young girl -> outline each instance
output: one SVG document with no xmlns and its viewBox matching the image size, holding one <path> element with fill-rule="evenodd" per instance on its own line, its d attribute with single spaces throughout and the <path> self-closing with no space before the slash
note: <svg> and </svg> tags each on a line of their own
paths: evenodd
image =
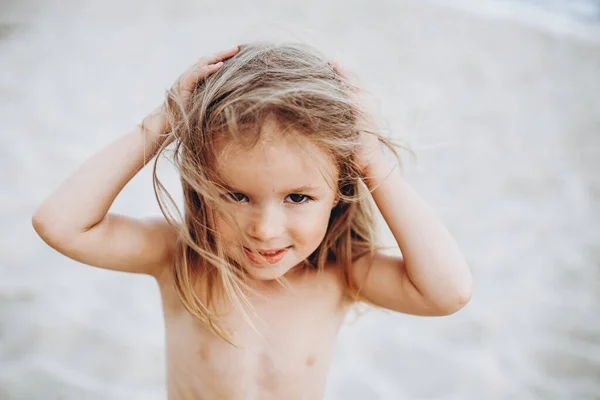
<svg viewBox="0 0 600 400">
<path fill-rule="evenodd" d="M 278 45 L 259 43 L 240 46 L 201 59 L 179 78 L 162 105 L 133 130 L 90 158 L 37 209 L 32 224 L 43 240 L 64 255 L 85 264 L 120 271 L 149 274 L 157 279 L 161 292 L 166 330 L 168 399 L 321 399 L 335 338 L 349 306 L 361 301 L 398 312 L 420 315 L 449 315 L 467 304 L 471 293 L 471 276 L 459 248 L 438 218 L 382 154 L 380 143 L 391 145 L 379 132 L 365 105 L 364 97 L 342 69 L 309 47 L 295 44 Z M 170 147 L 181 178 L 185 206 L 181 214 L 156 176 L 155 162 L 153 180 L 164 218 L 139 220 L 108 212 L 118 193 L 151 158 Z M 375 246 L 374 218 L 370 211 L 371 197 L 394 235 L 403 257 L 386 256 Z"/>
</svg>

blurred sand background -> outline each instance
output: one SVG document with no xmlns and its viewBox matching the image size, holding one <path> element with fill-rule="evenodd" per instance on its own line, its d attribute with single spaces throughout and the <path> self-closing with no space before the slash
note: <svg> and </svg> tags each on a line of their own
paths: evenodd
<svg viewBox="0 0 600 400">
<path fill-rule="evenodd" d="M 381 102 L 381 112 L 396 136 L 408 139 L 418 153 L 418 163 L 410 163 L 406 176 L 439 213 L 461 245 L 472 268 L 476 285 L 472 302 L 455 316 L 431 319 L 373 311 L 341 330 L 325 398 L 330 400 L 419 399 L 600 399 L 600 2 L 596 1 L 332 1 L 305 0 L 301 2 L 259 1 L 82 1 L 0 0 L 0 206 L 0 399 L 156 400 L 165 398 L 163 326 L 158 289 L 150 278 L 98 270 L 72 262 L 47 247 L 34 233 L 29 220 L 36 206 L 89 155 L 135 125 L 162 100 L 163 92 L 185 67 L 201 55 L 245 41 L 283 37 L 308 41 L 356 71 Z M 158 213 L 147 168 L 133 180 L 114 204 L 113 210 L 139 216 Z M 170 189 L 177 192 L 177 178 L 164 162 L 162 176 Z"/>
</svg>

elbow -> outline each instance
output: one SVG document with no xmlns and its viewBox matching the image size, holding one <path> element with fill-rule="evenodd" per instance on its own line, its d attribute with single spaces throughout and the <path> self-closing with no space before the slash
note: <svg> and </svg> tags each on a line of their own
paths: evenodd
<svg viewBox="0 0 600 400">
<path fill-rule="evenodd" d="M 47 231 L 46 228 L 51 224 L 49 223 L 50 217 L 53 213 L 47 207 L 46 203 L 43 203 L 35 210 L 31 218 L 31 222 L 34 229 L 38 235 Z"/>
<path fill-rule="evenodd" d="M 35 213 L 31 219 L 32 227 L 39 237 L 47 243 L 50 244 L 52 235 L 50 234 L 49 225 L 45 218 L 40 213 Z"/>
<path fill-rule="evenodd" d="M 65 242 L 65 237 L 68 237 L 67 233 L 64 229 L 60 230 L 60 224 L 55 221 L 53 221 L 44 214 L 37 211 L 31 218 L 32 227 L 39 237 L 47 244 L 55 249 L 60 246 L 60 244 Z"/>
<path fill-rule="evenodd" d="M 36 212 L 32 217 L 31 220 L 32 226 L 35 232 L 41 237 L 42 237 L 46 230 L 45 229 L 46 223 L 45 225 L 43 217 L 40 214 Z"/>
<path fill-rule="evenodd" d="M 438 307 L 440 317 L 455 314 L 468 304 L 472 297 L 472 279 L 469 279 L 459 285 L 457 285 L 449 291 L 449 293 L 445 296 L 444 301 L 439 302 Z"/>
<path fill-rule="evenodd" d="M 457 312 L 467 305 L 470 301 L 472 297 L 472 283 L 459 290 L 455 295 L 454 306 L 450 309 L 450 313 L 447 315 L 453 314 Z"/>
</svg>

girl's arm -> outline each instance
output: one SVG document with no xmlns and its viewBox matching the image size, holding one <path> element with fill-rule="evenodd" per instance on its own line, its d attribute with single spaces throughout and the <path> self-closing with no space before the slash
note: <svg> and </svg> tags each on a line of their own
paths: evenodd
<svg viewBox="0 0 600 400">
<path fill-rule="evenodd" d="M 458 311 L 470 300 L 472 288 L 472 278 L 466 262 L 456 242 L 428 204 L 412 189 L 401 175 L 399 170 L 386 162 L 382 154 L 379 140 L 371 134 L 362 133 L 362 147 L 356 158 L 363 171 L 363 180 L 370 190 L 377 206 L 398 244 L 402 257 L 387 256 L 380 253 L 356 261 L 352 268 L 351 273 L 354 284 L 359 287 L 361 296 L 375 305 L 401 312 L 419 315 L 446 315 Z M 356 123 L 366 131 L 378 131 L 371 114 L 367 99 L 358 88 L 356 76 L 342 68 L 339 63 L 335 63 L 336 72 L 355 85 L 354 98 L 362 108 L 363 118 Z"/>
<path fill-rule="evenodd" d="M 390 173 L 393 167 L 380 160 L 371 163 L 365 174 L 369 178 L 364 181 L 371 190 L 373 198 L 391 231 L 401 251 L 403 257 L 395 257 L 377 254 L 372 258 L 365 258 L 354 264 L 353 277 L 357 285 L 362 287 L 361 294 L 372 303 L 392 310 L 419 315 L 445 315 L 453 313 L 462 308 L 470 299 L 472 287 L 472 279 L 466 262 L 454 239 L 431 208 L 408 184 L 397 169 Z"/>
<path fill-rule="evenodd" d="M 63 183 L 42 203 L 35 213 L 32 220 L 34 229 L 47 244 L 64 255 L 77 261 L 94 266 L 121 271 L 146 273 L 155 275 L 169 258 L 174 248 L 176 236 L 167 223 L 161 219 L 150 219 L 140 220 L 108 212 L 113 202 L 122 189 L 155 153 L 160 143 L 159 138 L 151 132 L 138 128 L 123 136 L 95 154 L 81 165 L 76 172 Z"/>
<path fill-rule="evenodd" d="M 168 127 L 162 106 L 146 118 L 142 125 L 123 136 L 92 156 L 52 194 L 39 206 L 32 219 L 33 227 L 43 240 L 52 247 L 66 256 L 80 262 L 98 267 L 129 272 L 145 273 L 158 277 L 164 266 L 171 262 L 177 237 L 176 233 L 164 218 L 152 219 L 137 219 L 108 212 L 116 197 L 124 187 L 155 154 L 164 139 Z M 186 105 L 199 79 L 218 70 L 223 65 L 220 61 L 237 54 L 237 47 L 199 60 L 178 79 L 175 88 Z"/>
</svg>

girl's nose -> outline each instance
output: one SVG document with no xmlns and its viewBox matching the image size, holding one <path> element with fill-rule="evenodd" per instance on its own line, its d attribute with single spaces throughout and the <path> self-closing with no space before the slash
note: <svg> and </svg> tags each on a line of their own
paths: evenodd
<svg viewBox="0 0 600 400">
<path fill-rule="evenodd" d="M 282 236 L 285 230 L 285 226 L 284 215 L 280 207 L 272 206 L 270 207 L 266 207 L 256 213 L 256 214 L 250 223 L 248 234 L 255 239 L 266 244 L 272 239 L 275 239 Z"/>
</svg>

